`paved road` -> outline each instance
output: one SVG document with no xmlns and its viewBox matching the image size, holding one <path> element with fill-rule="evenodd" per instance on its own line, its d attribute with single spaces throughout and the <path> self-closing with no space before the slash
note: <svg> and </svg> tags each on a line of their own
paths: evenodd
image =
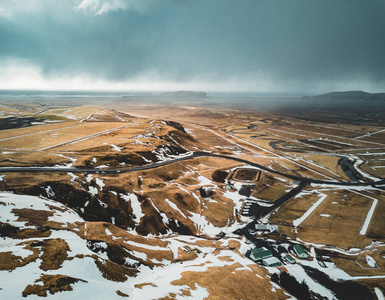
<svg viewBox="0 0 385 300">
<path fill-rule="evenodd" d="M 305 181 L 309 183 L 323 184 L 330 185 L 356 186 L 364 186 L 385 185 L 385 178 L 377 181 L 365 182 L 351 182 L 341 181 L 321 180 L 300 176 L 298 176 L 281 172 L 272 169 L 250 161 L 243 159 L 235 157 L 221 155 L 204 152 L 194 152 L 191 158 L 196 157 L 215 157 L 234 160 L 248 165 L 253 166 L 259 169 L 267 171 L 271 173 L 277 174 L 290 179 L 297 181 Z"/>
<path fill-rule="evenodd" d="M 56 172 L 69 173 L 67 172 L 76 173 L 92 173 L 113 174 L 126 173 L 136 171 L 152 169 L 158 167 L 163 166 L 182 161 L 191 159 L 195 157 L 193 153 L 192 155 L 178 157 L 176 158 L 155 163 L 148 165 L 134 167 L 130 168 L 114 169 L 92 168 L 70 167 L 69 168 L 65 167 L 0 167 L 0 173 L 15 172 Z"/>
<path fill-rule="evenodd" d="M 251 204 L 248 216 L 253 216 L 255 220 L 259 220 L 261 218 L 265 216 L 274 210 L 285 202 L 301 192 L 303 188 L 307 183 L 307 180 L 301 180 L 298 186 L 294 188 L 287 193 L 276 200 L 274 201 L 272 205 L 268 206 L 262 206 L 257 203 L 255 203 Z"/>
<path fill-rule="evenodd" d="M 369 182 L 355 182 L 335 181 L 321 180 L 298 176 L 277 171 L 272 169 L 250 161 L 236 157 L 214 154 L 207 152 L 192 152 L 191 154 L 147 165 L 121 169 L 86 168 L 72 167 L 68 168 L 62 167 L 0 167 L 0 173 L 19 172 L 62 172 L 66 173 L 70 172 L 75 173 L 91 173 L 114 174 L 124 173 L 136 171 L 147 170 L 175 163 L 200 157 L 213 157 L 233 160 L 255 167 L 259 169 L 297 181 L 305 181 L 309 183 L 332 185 L 355 186 L 368 186 L 385 185 L 385 179 Z"/>
</svg>

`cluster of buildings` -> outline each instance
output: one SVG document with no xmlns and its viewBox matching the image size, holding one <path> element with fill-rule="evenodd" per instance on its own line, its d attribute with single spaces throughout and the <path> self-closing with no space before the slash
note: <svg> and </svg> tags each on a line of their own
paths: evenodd
<svg viewBox="0 0 385 300">
<path fill-rule="evenodd" d="M 281 259 L 273 255 L 273 251 L 264 247 L 256 248 L 251 250 L 250 258 L 264 266 L 270 267 L 274 267 L 281 266 L 283 261 L 291 264 L 295 264 L 295 260 L 291 255 L 287 253 L 282 255 Z M 305 249 L 301 245 L 297 244 L 292 247 L 294 252 L 297 257 L 303 259 L 307 259 L 308 255 Z"/>
<path fill-rule="evenodd" d="M 280 260 L 276 257 L 274 257 L 272 251 L 264 247 L 260 248 L 255 248 L 251 251 L 251 255 L 250 256 L 254 261 L 262 263 L 262 265 L 270 267 L 280 266 L 282 264 Z"/>
</svg>

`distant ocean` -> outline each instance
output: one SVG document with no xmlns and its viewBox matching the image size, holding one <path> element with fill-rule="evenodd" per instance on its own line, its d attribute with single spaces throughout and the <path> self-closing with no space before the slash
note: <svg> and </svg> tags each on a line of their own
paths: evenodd
<svg viewBox="0 0 385 300">
<path fill-rule="evenodd" d="M 178 104 L 191 102 L 192 98 L 166 98 L 161 96 L 162 92 L 126 91 L 42 91 L 20 90 L 0 90 L 0 103 L 23 103 L 28 101 L 37 102 L 61 104 L 83 105 L 98 102 L 99 104 L 118 101 L 137 102 L 169 102 Z M 265 93 L 252 93 L 246 92 L 242 93 L 236 92 L 207 92 L 207 98 L 196 98 L 192 101 L 197 102 L 218 105 L 223 105 L 236 108 L 265 109 L 273 109 L 285 106 L 289 103 L 295 104 L 300 100 L 303 95 L 293 94 Z"/>
<path fill-rule="evenodd" d="M 0 98 L 92 98 L 96 97 L 105 98 L 118 98 L 125 97 L 148 96 L 157 96 L 162 92 L 126 91 L 56 91 L 22 90 L 0 90 Z M 209 92 L 207 93 L 210 98 L 296 98 L 301 97 L 304 95 L 294 94 L 272 93 L 260 93 L 238 92 Z"/>
</svg>

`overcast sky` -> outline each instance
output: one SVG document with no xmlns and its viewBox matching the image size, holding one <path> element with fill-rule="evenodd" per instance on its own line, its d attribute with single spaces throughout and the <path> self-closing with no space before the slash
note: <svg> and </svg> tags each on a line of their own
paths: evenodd
<svg viewBox="0 0 385 300">
<path fill-rule="evenodd" d="M 0 89 L 113 89 L 136 90 L 172 90 L 189 89 L 215 91 L 296 92 L 313 93 L 342 90 L 363 90 L 375 92 L 385 91 L 385 0 L 155 0 L 0 0 Z"/>
</svg>

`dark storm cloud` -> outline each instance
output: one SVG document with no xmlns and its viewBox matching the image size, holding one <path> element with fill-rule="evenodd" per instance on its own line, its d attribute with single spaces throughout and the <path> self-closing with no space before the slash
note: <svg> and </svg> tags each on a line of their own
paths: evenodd
<svg viewBox="0 0 385 300">
<path fill-rule="evenodd" d="M 18 12 L 8 17 L 0 17 L 0 58 L 15 58 L 26 59 L 41 67 L 46 76 L 80 74 L 114 81 L 118 81 L 153 75 L 168 80 L 184 82 L 198 79 L 216 82 L 228 79 L 250 80 L 254 77 L 264 77 L 289 90 L 289 83 L 296 82 L 304 85 L 327 81 L 343 82 L 364 80 L 381 87 L 385 79 L 385 1 L 339 0 L 303 0 L 281 1 L 235 0 L 150 1 L 145 9 L 138 10 L 124 5 L 117 8 L 104 11 L 93 11 L 89 9 L 78 9 L 79 1 L 74 1 L 69 5 L 60 4 L 60 10 L 43 10 L 31 13 L 27 11 Z"/>
</svg>

